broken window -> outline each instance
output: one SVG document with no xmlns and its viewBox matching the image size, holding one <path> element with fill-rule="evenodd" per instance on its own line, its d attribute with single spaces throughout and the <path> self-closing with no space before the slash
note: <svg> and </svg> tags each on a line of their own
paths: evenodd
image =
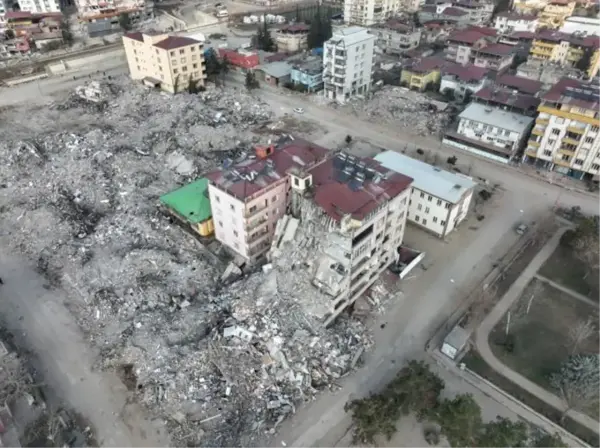
<svg viewBox="0 0 600 448">
<path fill-rule="evenodd" d="M 363 241 L 373 233 L 373 224 L 369 226 L 355 237 L 354 237 L 352 241 L 352 245 L 353 247 L 357 245 L 361 242 Z"/>
</svg>

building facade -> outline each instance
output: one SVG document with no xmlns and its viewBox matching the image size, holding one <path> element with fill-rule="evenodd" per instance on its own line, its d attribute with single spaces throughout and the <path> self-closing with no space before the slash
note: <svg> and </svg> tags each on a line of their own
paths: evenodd
<svg viewBox="0 0 600 448">
<path fill-rule="evenodd" d="M 600 89 L 595 83 L 587 84 L 573 79 L 563 79 L 550 89 L 547 94 L 543 96 L 539 109 L 539 113 L 524 155 L 524 160 L 546 169 L 558 172 L 581 179 L 594 179 L 600 172 L 600 122 L 598 111 L 600 104 Z"/>
<path fill-rule="evenodd" d="M 473 62 L 472 52 L 484 47 L 496 41 L 495 30 L 490 30 L 494 33 L 485 33 L 478 29 L 470 28 L 458 31 L 451 34 L 446 41 L 447 46 L 444 51 L 445 59 L 464 65 Z"/>
<path fill-rule="evenodd" d="M 538 20 L 536 15 L 532 14 L 520 14 L 512 12 L 502 12 L 495 16 L 494 27 L 499 33 L 504 35 L 511 34 L 515 32 L 535 32 L 538 26 Z"/>
<path fill-rule="evenodd" d="M 374 60 L 374 48 L 376 36 L 363 27 L 345 27 L 335 31 L 332 37 L 324 44 L 323 59 L 323 78 L 326 97 L 342 103 L 354 96 L 367 94 L 371 90 L 372 75 Z"/>
<path fill-rule="evenodd" d="M 452 173 L 393 151 L 387 151 L 376 155 L 375 159 L 387 168 L 412 178 L 413 182 L 411 190 L 407 220 L 416 225 L 441 238 L 445 237 L 458 227 L 458 226 L 467 216 L 476 183 L 468 176 Z"/>
<path fill-rule="evenodd" d="M 504 71 L 510 67 L 513 61 L 514 57 L 513 53 L 514 49 L 512 46 L 504 44 L 497 43 L 495 44 L 489 44 L 479 48 L 472 49 L 469 60 L 474 66 L 495 71 Z"/>
<path fill-rule="evenodd" d="M 348 25 L 371 26 L 382 22 L 398 13 L 400 9 L 400 0 L 344 0 L 344 23 Z"/>
<path fill-rule="evenodd" d="M 173 93 L 186 90 L 191 82 L 199 87 L 204 85 L 206 77 L 203 43 L 190 38 L 170 36 L 163 34 L 146 34 L 135 32 L 124 35 L 123 41 L 131 78 L 135 80 L 140 80 L 149 85 L 157 86 L 166 91 Z"/>
<path fill-rule="evenodd" d="M 400 54 L 413 49 L 419 46 L 421 39 L 421 29 L 394 20 L 390 20 L 381 26 L 377 27 L 374 31 L 377 36 L 376 44 L 384 53 L 393 54 Z"/>
<path fill-rule="evenodd" d="M 584 17 L 575 16 L 566 18 L 562 26 L 559 31 L 567 34 L 580 33 L 585 36 L 600 35 L 600 18 L 596 17 Z"/>
<path fill-rule="evenodd" d="M 446 61 L 438 57 L 432 56 L 433 57 L 418 58 L 403 67 L 401 75 L 401 85 L 417 91 L 423 91 L 434 86 L 437 86 L 440 82 L 442 68 L 445 66 Z"/>
<path fill-rule="evenodd" d="M 532 126 L 534 122 L 534 118 L 508 111 L 495 107 L 478 103 L 471 103 L 459 116 L 459 123 L 456 131 L 449 131 L 444 139 L 444 143 L 506 164 L 519 156 L 526 143 Z"/>
<path fill-rule="evenodd" d="M 308 38 L 309 26 L 303 23 L 296 23 L 298 24 L 285 25 L 278 30 L 275 34 L 274 37 L 278 52 L 294 53 L 308 49 Z"/>
<path fill-rule="evenodd" d="M 21 11 L 25 12 L 38 13 L 47 13 L 60 12 L 61 10 L 60 3 L 55 0 L 19 0 L 18 3 Z"/>
<path fill-rule="evenodd" d="M 308 92 L 315 92 L 323 89 L 323 63 L 321 58 L 303 61 L 301 64 L 297 64 L 292 67 L 291 78 L 292 83 L 303 85 Z"/>
<path fill-rule="evenodd" d="M 564 25 L 565 20 L 573 15 L 576 6 L 576 2 L 572 0 L 550 0 L 539 15 L 539 27 L 549 29 L 558 29 Z"/>
<path fill-rule="evenodd" d="M 442 74 L 440 86 L 440 92 L 445 93 L 448 91 L 452 91 L 457 99 L 464 99 L 480 90 L 486 85 L 487 81 L 486 75 L 490 72 L 488 70 L 470 65 L 464 66 L 457 64 L 449 64 L 442 69 Z"/>
</svg>

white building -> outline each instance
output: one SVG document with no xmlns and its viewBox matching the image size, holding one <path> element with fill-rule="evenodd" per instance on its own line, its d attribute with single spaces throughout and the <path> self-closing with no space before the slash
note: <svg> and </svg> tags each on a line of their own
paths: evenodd
<svg viewBox="0 0 600 448">
<path fill-rule="evenodd" d="M 530 14 L 520 14 L 513 12 L 502 12 L 495 17 L 494 28 L 501 34 L 510 34 L 514 32 L 535 32 L 538 25 L 538 20 L 536 15 Z"/>
<path fill-rule="evenodd" d="M 595 18 L 573 16 L 566 19 L 563 26 L 561 27 L 559 31 L 571 34 L 576 33 L 580 33 L 584 35 L 600 35 L 600 18 L 595 17 Z"/>
<path fill-rule="evenodd" d="M 376 36 L 363 27 L 345 27 L 335 31 L 331 39 L 325 42 L 323 54 L 323 77 L 325 94 L 327 98 L 343 103 L 351 97 L 365 94 L 370 90 L 374 60 L 374 48 Z"/>
<path fill-rule="evenodd" d="M 344 20 L 346 24 L 365 26 L 370 26 L 382 22 L 398 13 L 400 9 L 400 0 L 344 0 Z"/>
<path fill-rule="evenodd" d="M 525 145 L 534 121 L 534 118 L 479 103 L 471 103 L 459 116 L 459 124 L 456 132 L 448 132 L 444 139 L 444 143 L 500 162 L 509 163 Z"/>
<path fill-rule="evenodd" d="M 443 238 L 453 231 L 467 216 L 476 183 L 468 176 L 452 173 L 393 151 L 387 151 L 374 157 L 384 167 L 413 178 L 407 220 L 423 228 L 439 237 Z"/>
<path fill-rule="evenodd" d="M 60 3 L 55 0 L 17 0 L 21 11 L 35 13 L 48 13 L 61 12 Z"/>
<path fill-rule="evenodd" d="M 0 0 L 0 33 L 4 33 L 5 27 L 6 29 L 6 20 L 5 15 L 7 11 L 7 0 Z"/>
</svg>

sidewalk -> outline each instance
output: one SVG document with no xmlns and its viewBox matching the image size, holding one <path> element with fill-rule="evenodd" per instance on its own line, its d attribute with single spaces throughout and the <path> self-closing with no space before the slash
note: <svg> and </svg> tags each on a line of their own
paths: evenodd
<svg viewBox="0 0 600 448">
<path fill-rule="evenodd" d="M 489 333 L 497 323 L 506 313 L 514 302 L 520 297 L 523 291 L 542 265 L 551 255 L 559 244 L 561 236 L 567 229 L 561 227 L 535 257 L 503 297 L 486 317 L 476 331 L 475 337 L 477 350 L 486 363 L 508 379 L 534 395 L 556 409 L 561 411 L 565 409 L 563 401 L 557 396 L 536 384 L 508 367 L 496 358 L 489 345 Z M 570 410 L 566 414 L 577 422 L 598 434 L 598 422 L 584 414 L 574 410 Z"/>
<path fill-rule="evenodd" d="M 539 280 L 546 283 L 555 288 L 571 296 L 576 299 L 588 304 L 596 308 L 600 307 L 599 303 L 588 297 L 562 285 L 555 282 L 539 274 L 536 274 L 535 277 Z"/>
</svg>

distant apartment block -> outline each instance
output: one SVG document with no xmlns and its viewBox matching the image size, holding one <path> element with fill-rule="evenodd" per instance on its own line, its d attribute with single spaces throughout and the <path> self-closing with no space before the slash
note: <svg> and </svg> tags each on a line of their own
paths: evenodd
<svg viewBox="0 0 600 448">
<path fill-rule="evenodd" d="M 459 116 L 459 123 L 456 131 L 449 131 L 444 138 L 444 143 L 472 153 L 504 163 L 508 163 L 520 155 L 525 145 L 535 118 L 508 111 L 495 107 L 478 103 L 471 103 Z"/>
<path fill-rule="evenodd" d="M 278 52 L 293 53 L 308 49 L 308 38 L 309 26 L 303 23 L 296 23 L 298 24 L 285 25 L 276 31 L 274 37 Z"/>
<path fill-rule="evenodd" d="M 511 65 L 514 58 L 514 48 L 509 45 L 498 43 L 489 44 L 479 48 L 473 48 L 470 55 L 469 62 L 477 67 L 500 72 L 508 69 Z"/>
<path fill-rule="evenodd" d="M 468 12 L 472 24 L 480 25 L 488 23 L 492 17 L 492 15 L 494 8 L 494 2 L 486 0 L 454 0 L 452 3 L 453 6 Z"/>
<path fill-rule="evenodd" d="M 407 220 L 416 225 L 441 238 L 445 237 L 458 227 L 458 226 L 467 216 L 476 183 L 468 176 L 452 173 L 393 151 L 386 151 L 375 156 L 375 160 L 379 162 L 384 167 L 412 178 L 413 180 L 410 197 Z"/>
<path fill-rule="evenodd" d="M 463 65 L 470 63 L 473 59 L 472 52 L 484 47 L 490 43 L 495 43 L 497 39 L 496 34 L 496 30 L 490 29 L 481 29 L 473 27 L 464 30 L 460 30 L 453 33 L 447 38 L 447 46 L 444 52 L 446 59 Z"/>
<path fill-rule="evenodd" d="M 415 58 L 403 66 L 401 76 L 401 85 L 409 88 L 413 90 L 422 91 L 437 85 L 440 81 L 442 69 L 448 61 L 436 56 L 421 58 Z"/>
<path fill-rule="evenodd" d="M 323 76 L 325 96 L 338 102 L 343 103 L 352 97 L 363 95 L 369 92 L 371 88 L 374 59 L 374 48 L 376 36 L 372 34 L 365 28 L 353 26 L 341 28 L 334 32 L 332 38 L 325 42 L 323 54 Z"/>
<path fill-rule="evenodd" d="M 524 160 L 534 164 L 538 167 L 558 172 L 581 179 L 595 179 L 600 173 L 600 120 L 598 111 L 600 106 L 600 89 L 596 83 L 587 84 L 573 79 L 564 79 L 559 82 L 542 97 L 542 102 L 539 107 L 539 113 L 527 147 L 525 151 Z"/>
<path fill-rule="evenodd" d="M 475 93 L 472 98 L 474 102 L 490 106 L 523 115 L 534 117 L 537 115 L 537 109 L 540 103 L 540 99 L 536 96 L 529 94 L 520 93 L 518 89 L 514 87 L 504 87 L 497 84 L 493 85 L 487 85 Z"/>
<path fill-rule="evenodd" d="M 538 22 L 537 15 L 533 14 L 520 14 L 513 12 L 502 12 L 496 15 L 494 23 L 494 27 L 499 33 L 504 35 L 516 32 L 535 32 L 538 26 Z"/>
<path fill-rule="evenodd" d="M 400 0 L 344 0 L 344 23 L 348 25 L 371 26 L 380 23 L 397 14 L 400 9 Z"/>
<path fill-rule="evenodd" d="M 392 19 L 377 27 L 373 31 L 377 36 L 376 44 L 384 53 L 393 54 L 400 54 L 413 49 L 419 46 L 421 39 L 421 29 L 415 27 L 410 24 L 406 24 L 394 19 Z"/>
<path fill-rule="evenodd" d="M 464 98 L 477 92 L 483 88 L 486 84 L 487 80 L 486 76 L 489 72 L 487 69 L 470 65 L 465 66 L 454 63 L 448 63 L 442 70 L 442 74 L 440 88 L 440 93 L 446 93 L 446 91 L 452 91 L 457 98 Z"/>
<path fill-rule="evenodd" d="M 55 0 L 18 0 L 19 7 L 21 12 L 42 13 L 48 13 L 59 12 L 61 11 L 61 7 L 59 2 Z"/>
<path fill-rule="evenodd" d="M 558 29 L 563 26 L 566 19 L 572 16 L 575 10 L 576 4 L 575 0 L 550 0 L 539 15 L 539 27 L 547 29 Z"/>
<path fill-rule="evenodd" d="M 547 62 L 542 60 L 530 58 L 530 59 L 517 67 L 516 75 L 519 77 L 539 81 L 543 86 L 548 88 L 560 81 L 563 78 L 582 79 L 587 75 L 583 72 L 573 67 L 567 67 L 555 62 Z"/>
<path fill-rule="evenodd" d="M 186 90 L 191 82 L 198 86 L 203 86 L 206 76 L 205 65 L 202 42 L 186 37 L 169 36 L 164 34 L 132 32 L 124 35 L 123 42 L 130 72 L 131 78 L 135 80 L 141 80 L 147 85 L 159 87 L 164 90 L 173 93 Z"/>
<path fill-rule="evenodd" d="M 579 33 L 584 36 L 600 35 L 600 17 L 585 17 L 573 16 L 565 19 L 564 23 L 558 31 L 569 34 Z"/>
</svg>

